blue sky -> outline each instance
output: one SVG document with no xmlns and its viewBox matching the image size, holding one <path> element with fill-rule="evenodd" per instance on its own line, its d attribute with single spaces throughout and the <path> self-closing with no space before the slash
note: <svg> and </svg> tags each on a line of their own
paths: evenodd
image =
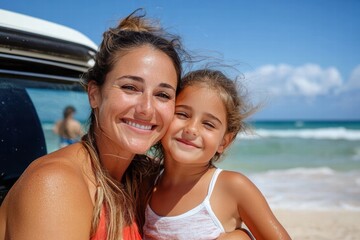
<svg viewBox="0 0 360 240">
<path fill-rule="evenodd" d="M 158 0 L 130 1 L 110 0 L 102 1 L 68 0 L 56 1 L 24 0 L 8 1 L 0 0 L 0 8 L 41 18 L 73 28 L 85 34 L 97 44 L 100 43 L 103 31 L 116 24 L 118 20 L 139 7 L 145 8 L 147 16 L 158 19 L 163 26 L 173 33 L 180 35 L 187 49 L 207 55 L 221 57 L 225 63 L 233 64 L 238 63 L 238 70 L 244 74 L 246 83 L 254 100 L 265 103 L 263 109 L 255 115 L 255 119 L 317 119 L 360 120 L 360 1 L 311 0 L 298 1 L 290 0 L 265 1 L 249 0 L 244 1 L 230 0 L 215 1 L 205 0 Z"/>
</svg>

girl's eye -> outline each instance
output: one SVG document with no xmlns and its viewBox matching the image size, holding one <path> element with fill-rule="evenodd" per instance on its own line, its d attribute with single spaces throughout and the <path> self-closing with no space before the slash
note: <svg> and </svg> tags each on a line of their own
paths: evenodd
<svg viewBox="0 0 360 240">
<path fill-rule="evenodd" d="M 188 118 L 188 115 L 184 112 L 175 112 L 175 115 L 180 119 L 184 119 Z"/>
<path fill-rule="evenodd" d="M 215 127 L 215 125 L 213 123 L 209 122 L 205 122 L 202 124 L 204 124 L 206 128 L 214 129 Z"/>
</svg>

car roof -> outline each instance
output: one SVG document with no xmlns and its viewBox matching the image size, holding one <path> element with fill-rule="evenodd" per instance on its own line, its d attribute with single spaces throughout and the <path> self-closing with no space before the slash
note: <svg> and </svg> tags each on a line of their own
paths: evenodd
<svg viewBox="0 0 360 240">
<path fill-rule="evenodd" d="M 79 76 L 86 71 L 95 64 L 94 60 L 97 50 L 97 46 L 93 41 L 83 34 L 71 28 L 44 20 L 21 14 L 0 9 L 0 75 L 13 76 L 26 76 L 35 79 L 40 79 L 48 81 L 56 80 L 75 82 L 79 81 Z"/>
<path fill-rule="evenodd" d="M 0 9 L 0 26 L 27 32 L 38 34 L 43 36 L 50 37 L 72 42 L 79 44 L 84 45 L 95 50 L 97 49 L 97 45 L 85 35 L 71 28 L 58 24 L 41 19 L 29 16 L 22 14 Z"/>
</svg>

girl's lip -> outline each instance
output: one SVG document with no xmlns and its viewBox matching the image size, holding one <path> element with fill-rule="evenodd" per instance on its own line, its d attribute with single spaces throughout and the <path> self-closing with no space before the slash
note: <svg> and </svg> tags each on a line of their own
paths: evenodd
<svg viewBox="0 0 360 240">
<path fill-rule="evenodd" d="M 193 146 L 191 147 L 200 148 L 192 142 L 181 138 L 176 138 L 176 141 L 178 141 L 186 145 Z"/>
</svg>

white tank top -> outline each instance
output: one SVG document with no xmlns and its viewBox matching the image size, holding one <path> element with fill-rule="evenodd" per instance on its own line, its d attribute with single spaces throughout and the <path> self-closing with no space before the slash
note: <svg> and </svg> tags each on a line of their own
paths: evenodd
<svg viewBox="0 0 360 240">
<path fill-rule="evenodd" d="M 218 238 L 220 234 L 225 232 L 223 227 L 213 211 L 210 204 L 210 197 L 214 188 L 218 176 L 222 170 L 220 169 L 216 169 L 210 182 L 207 195 L 202 203 L 201 203 L 196 207 L 180 215 L 176 216 L 163 217 L 156 214 L 148 204 L 145 211 L 145 223 L 143 228 L 144 232 L 143 240 L 154 239 L 163 239 L 169 240 L 173 239 L 184 240 L 209 240 Z"/>
</svg>

